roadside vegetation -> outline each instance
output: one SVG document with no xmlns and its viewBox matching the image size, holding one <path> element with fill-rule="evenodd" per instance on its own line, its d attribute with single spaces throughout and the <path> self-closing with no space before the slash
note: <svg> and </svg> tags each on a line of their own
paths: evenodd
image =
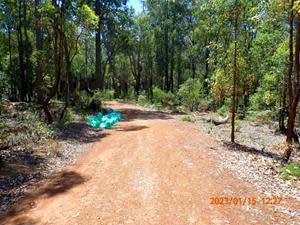
<svg viewBox="0 0 300 225">
<path fill-rule="evenodd" d="M 180 120 L 196 126 L 200 123 L 208 133 L 231 143 L 230 147 L 236 148 L 254 145 L 255 151 L 266 155 L 265 146 L 282 145 L 276 151 L 276 161 L 280 161 L 283 177 L 298 177 L 298 169 L 300 113 L 298 104 L 300 99 L 300 1 L 222 0 L 217 1 L 197 0 L 170 1 L 166 0 L 151 1 L 143 0 L 144 10 L 137 14 L 129 7 L 126 0 L 64 1 L 56 1 L 0 0 L 0 169 L 12 169 L 7 165 L 22 158 L 22 154 L 34 155 L 32 149 L 49 141 L 60 139 L 67 133 L 67 141 L 76 143 L 82 134 L 85 143 L 94 142 L 102 130 L 94 130 L 86 126 L 86 117 L 104 110 L 104 101 L 113 100 L 135 103 L 147 107 L 180 114 Z M 38 155 L 33 159 L 28 156 L 30 162 L 37 163 Z M 47 158 L 47 152 L 42 157 Z"/>
</svg>

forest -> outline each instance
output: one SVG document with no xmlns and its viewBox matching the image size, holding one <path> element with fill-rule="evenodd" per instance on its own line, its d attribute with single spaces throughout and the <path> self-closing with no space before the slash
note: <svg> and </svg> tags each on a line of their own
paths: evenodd
<svg viewBox="0 0 300 225">
<path fill-rule="evenodd" d="M 161 103 L 166 106 L 185 105 L 191 110 L 196 110 L 200 103 L 211 110 L 231 111 L 233 132 L 235 113 L 244 118 L 249 111 L 271 111 L 278 122 L 280 131 L 287 135 L 287 143 L 292 144 L 293 138 L 298 144 L 299 140 L 295 125 L 297 121 L 297 108 L 300 96 L 299 85 L 300 70 L 299 59 L 300 46 L 299 33 L 300 25 L 298 11 L 300 6 L 298 1 L 283 1 L 279 0 L 263 1 L 257 0 L 175 1 L 143 1 L 144 10 L 137 16 L 124 0 L 104 1 L 63 1 L 37 0 L 33 1 L 19 0 L 21 1 L 1 0 L 0 60 L 1 98 L 11 101 L 33 102 L 42 105 L 47 122 L 52 123 L 54 119 L 49 108 L 52 101 L 62 101 L 64 106 L 58 119 L 62 119 L 70 106 L 85 103 L 97 92 L 106 93 L 113 98 L 128 99 Z M 291 148 L 283 154 L 287 160 L 291 152 Z M 231 140 L 234 142 L 234 131 Z"/>
<path fill-rule="evenodd" d="M 275 0 L 267 1 L 254 0 L 178 1 L 143 1 L 144 10 L 137 16 L 124 0 L 102 1 L 51 1 L 45 0 L 25 1 L 1 0 L 0 60 L 1 98 L 13 101 L 35 102 L 42 105 L 46 119 L 50 124 L 54 120 L 48 105 L 55 100 L 63 102 L 64 106 L 58 119 L 62 119 L 69 107 L 92 97 L 96 91 L 108 93 L 114 98 L 161 102 L 166 105 L 187 105 L 194 111 L 200 103 L 212 110 L 222 109 L 232 112 L 232 129 L 234 130 L 235 112 L 244 118 L 249 111 L 270 111 L 274 113 L 274 117 L 279 123 L 279 130 L 287 134 L 287 143 L 300 142 L 295 127 L 297 120 L 297 107 L 300 95 L 299 86 L 300 67 L 299 62 L 300 45 L 299 40 L 300 25 L 298 17 L 299 2 Z M 284 152 L 284 157 L 288 160 L 291 150 Z"/>
<path fill-rule="evenodd" d="M 61 219 L 55 224 L 100 224 L 76 212 L 68 217 L 60 215 L 48 203 L 35 205 L 37 199 L 51 197 L 56 205 L 71 204 L 81 207 L 95 200 L 95 196 L 86 195 L 87 200 L 78 199 L 78 193 L 102 193 L 105 198 L 122 199 L 122 205 L 108 205 L 110 201 L 106 199 L 98 217 L 106 224 L 149 224 L 193 224 L 197 216 L 184 214 L 178 207 L 190 207 L 187 196 L 200 196 L 194 209 L 201 216 L 206 209 L 202 198 L 210 193 L 215 193 L 211 204 L 217 205 L 218 196 L 231 184 L 231 193 L 239 193 L 240 187 L 252 196 L 236 196 L 245 197 L 244 204 L 255 206 L 263 192 L 262 205 L 281 205 L 294 208 L 288 212 L 290 221 L 285 218 L 284 210 L 272 209 L 279 213 L 278 218 L 267 222 L 259 216 L 254 218 L 247 214 L 240 224 L 252 224 L 254 219 L 261 222 L 256 224 L 278 224 L 281 219 L 289 224 L 299 224 L 300 214 L 299 178 L 300 174 L 300 114 L 299 110 L 300 92 L 300 1 L 295 0 L 50 0 L 0 0 L 0 224 L 18 224 L 18 217 L 26 224 L 47 224 L 45 217 L 22 209 L 25 201 L 20 203 L 21 211 L 16 208 L 11 215 L 2 215 L 24 195 L 24 184 L 33 185 L 55 172 L 59 172 L 29 197 L 34 207 L 40 207 L 50 213 L 48 217 Z M 130 200 L 124 198 L 132 194 L 131 189 L 142 195 L 142 207 L 152 207 L 156 200 L 167 203 L 162 208 L 160 220 L 152 220 L 153 211 L 143 215 Z M 108 112 L 118 116 L 118 125 L 109 129 L 93 129 L 87 121 L 93 115 L 102 116 Z M 234 225 L 237 220 L 228 207 L 216 210 L 225 217 L 212 223 L 208 217 L 203 217 L 204 224 L 217 224 L 225 218 Z M 242 179 L 230 180 L 227 168 L 242 173 Z M 67 170 L 64 166 L 76 159 L 86 160 L 78 166 Z M 168 191 L 176 194 L 186 191 L 187 195 L 179 195 L 180 204 L 168 195 Z M 282 193 L 297 200 L 282 201 Z M 172 210 L 182 217 L 167 217 Z M 134 8 L 131 2 L 139 2 L 141 10 Z M 122 221 L 123 215 L 132 215 L 131 220 Z M 175 207 L 164 211 L 167 204 L 172 202 Z M 93 205 L 85 212 L 94 216 Z M 224 156 L 225 165 L 214 160 Z M 59 197 L 69 195 L 70 203 Z M 196 132 L 195 127 L 199 125 L 205 127 Z M 95 177 L 101 177 L 101 183 L 96 183 Z M 269 190 L 273 197 L 268 204 Z M 199 171 L 204 171 L 201 180 L 198 175 Z M 116 189 L 124 195 L 114 195 Z M 162 193 L 154 188 L 169 190 Z M 179 190 L 179 183 L 187 186 Z M 221 139 L 222 148 L 215 140 Z M 89 149 L 87 154 L 81 154 L 84 149 Z M 161 184 L 157 177 L 167 181 Z M 249 182 L 257 188 L 248 187 Z M 272 216 L 274 211 L 265 211 Z M 223 184 L 218 175 L 222 174 Z M 123 208 L 115 213 L 117 207 Z"/>
</svg>

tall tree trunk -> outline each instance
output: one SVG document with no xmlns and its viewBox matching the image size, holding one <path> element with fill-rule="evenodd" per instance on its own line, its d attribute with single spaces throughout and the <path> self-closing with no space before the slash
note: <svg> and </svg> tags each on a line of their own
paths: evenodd
<svg viewBox="0 0 300 225">
<path fill-rule="evenodd" d="M 27 101 L 31 101 L 30 100 L 33 94 L 32 74 L 31 61 L 30 62 L 31 53 L 31 41 L 30 43 L 27 29 L 28 30 L 29 25 L 27 17 L 27 4 L 28 4 L 27 0 L 24 0 L 23 14 L 24 20 L 24 28 L 25 44 L 24 48 L 25 52 L 24 57 L 25 55 L 25 68 L 26 76 L 27 94 Z"/>
<path fill-rule="evenodd" d="M 181 47 L 178 51 L 177 58 L 177 89 L 179 89 L 182 82 L 182 70 L 181 65 L 182 61 L 181 54 Z"/>
<path fill-rule="evenodd" d="M 64 44 L 64 48 L 65 64 L 66 65 L 65 70 L 66 79 L 65 84 L 65 105 L 60 116 L 60 120 L 62 120 L 64 117 L 66 113 L 69 106 L 70 98 L 70 84 L 72 81 L 72 77 L 71 64 L 72 64 L 70 55 L 70 51 L 69 51 L 66 37 L 64 36 L 63 40 Z"/>
<path fill-rule="evenodd" d="M 175 62 L 174 64 L 175 58 L 174 60 L 175 44 L 174 36 L 171 40 L 171 53 L 170 58 L 171 56 L 170 69 L 170 81 L 169 79 L 170 85 L 170 90 L 173 94 L 174 90 L 174 66 Z"/>
<path fill-rule="evenodd" d="M 236 93 L 237 77 L 237 41 L 238 23 L 238 13 L 236 12 L 234 24 L 234 53 L 233 72 L 233 77 L 232 96 L 232 107 L 231 114 L 232 112 L 231 125 L 231 142 L 234 143 L 235 141 L 235 121 L 236 105 L 237 107 L 236 101 L 237 91 Z"/>
<path fill-rule="evenodd" d="M 203 88 L 205 96 L 207 96 L 209 93 L 208 81 L 209 75 L 209 57 L 210 51 L 208 47 L 206 47 L 205 50 L 205 68 L 204 81 Z"/>
<path fill-rule="evenodd" d="M 149 83 L 149 92 L 150 98 L 152 101 L 153 97 L 153 72 L 152 63 L 151 65 L 150 72 L 149 76 L 150 74 Z"/>
<path fill-rule="evenodd" d="M 165 78 L 165 82 L 164 87 L 165 85 L 165 90 L 168 91 L 170 90 L 169 73 L 169 25 L 167 24 L 165 24 L 164 31 L 164 48 L 165 54 L 164 52 L 165 61 L 164 68 Z M 169 1 L 167 1 L 165 2 L 166 6 L 166 19 L 169 19 Z"/>
<path fill-rule="evenodd" d="M 85 39 L 85 43 L 84 41 L 85 45 L 85 50 L 84 48 L 85 54 L 85 78 L 89 77 L 88 76 L 88 42 L 86 37 Z"/>
<path fill-rule="evenodd" d="M 293 46 L 294 25 L 294 13 L 292 9 L 294 4 L 294 0 L 292 0 L 291 3 L 291 8 L 289 18 L 289 28 L 290 26 L 289 35 L 289 64 L 287 76 L 288 89 L 289 103 L 289 107 L 291 106 L 293 97 L 293 89 L 292 78 L 293 66 L 294 66 L 293 62 L 294 58 L 293 51 L 294 51 Z"/>
<path fill-rule="evenodd" d="M 23 0 L 19 0 L 18 11 L 18 25 L 17 30 L 18 36 L 17 34 L 18 40 L 18 48 L 19 60 L 20 78 L 20 99 L 21 101 L 25 101 L 26 100 L 27 90 L 27 86 L 26 82 L 22 82 L 26 80 L 25 62 L 24 59 L 24 45 L 22 27 L 23 27 L 22 12 Z"/>
<path fill-rule="evenodd" d="M 104 84 L 104 77 L 102 71 L 102 55 L 101 36 L 101 25 L 102 21 L 101 4 L 101 0 L 96 0 L 96 13 L 99 19 L 98 26 L 96 33 L 96 43 L 95 41 L 96 47 L 95 45 L 96 53 L 96 78 L 99 88 L 99 89 L 103 90 Z"/>
<path fill-rule="evenodd" d="M 49 103 L 52 98 L 58 93 L 59 84 L 61 79 L 61 70 L 62 66 L 63 48 L 62 41 L 61 28 L 61 24 L 63 20 L 63 17 L 62 8 L 60 14 L 54 21 L 53 24 L 53 38 L 54 36 L 53 45 L 53 56 L 55 71 L 55 78 L 53 86 L 51 88 L 47 97 L 44 101 L 43 103 L 43 107 L 48 123 L 52 123 L 53 122 L 53 118 L 50 112 L 49 107 Z M 58 7 L 56 3 L 56 0 L 52 0 L 52 4 L 54 7 Z"/>
<path fill-rule="evenodd" d="M 300 17 L 298 14 L 297 16 L 297 20 L 296 25 L 297 23 L 296 36 L 295 57 L 295 75 L 293 84 L 293 88 L 291 85 L 292 81 L 292 74 L 288 74 L 290 75 L 289 93 L 291 97 L 292 95 L 292 99 L 290 99 L 291 105 L 290 103 L 289 111 L 287 129 L 287 138 L 286 140 L 289 145 L 289 147 L 285 150 L 284 155 L 285 160 L 288 161 L 292 152 L 292 147 L 293 137 L 296 136 L 295 131 L 294 133 L 295 122 L 297 111 L 297 107 L 299 102 L 300 94 L 300 87 L 299 83 L 300 71 L 300 64 L 299 60 L 300 52 Z M 295 15 L 291 14 L 290 23 L 290 35 L 294 36 L 293 35 L 293 23 L 292 21 L 294 16 Z M 290 56 L 292 55 L 291 51 L 293 51 L 293 38 L 290 37 Z M 289 71 L 290 73 L 290 69 L 289 67 Z M 291 61 L 290 64 L 292 63 Z"/>
<path fill-rule="evenodd" d="M 168 28 L 165 28 L 165 44 L 164 42 L 165 48 L 165 63 L 164 67 L 165 79 L 165 84 L 164 84 L 166 92 L 167 90 L 168 92 L 170 88 L 169 85 L 169 41 Z"/>
<path fill-rule="evenodd" d="M 191 63 L 192 77 L 194 80 L 196 76 L 196 67 L 194 57 L 193 58 Z"/>
<path fill-rule="evenodd" d="M 38 52 L 37 62 L 36 71 L 35 69 L 36 77 L 36 86 L 35 84 L 37 91 L 37 101 L 40 105 L 43 101 L 43 97 L 44 98 L 42 89 L 43 81 L 43 64 L 41 54 L 41 52 L 43 48 L 43 42 L 42 31 L 40 22 L 41 18 L 41 16 L 38 10 L 39 6 L 40 6 L 41 0 L 35 0 L 35 24 L 36 44 L 36 48 Z"/>
<path fill-rule="evenodd" d="M 8 26 L 8 41 L 9 57 L 9 67 L 10 83 L 10 99 L 14 101 L 16 101 L 17 98 L 16 95 L 15 82 L 12 75 L 12 51 L 11 34 L 11 28 L 12 27 Z"/>
<path fill-rule="evenodd" d="M 146 70 L 147 78 L 147 95 L 148 99 L 152 101 L 153 97 L 153 93 L 152 89 L 153 83 L 153 69 L 152 54 L 151 49 L 152 48 L 148 49 L 148 53 L 146 57 L 147 61 L 147 65 L 145 69 Z"/>
<path fill-rule="evenodd" d="M 139 45 L 137 60 L 137 75 L 136 80 L 135 91 L 137 96 L 139 96 L 141 87 L 141 74 L 142 70 L 141 61 L 141 49 Z"/>
<path fill-rule="evenodd" d="M 281 108 L 279 114 L 279 127 L 280 131 L 284 134 L 287 134 L 287 129 L 284 122 L 285 120 L 286 115 L 291 105 L 292 91 L 291 79 L 293 67 L 293 37 L 294 29 L 293 25 L 294 21 L 294 15 L 292 9 L 288 16 L 289 24 L 289 61 L 288 65 L 287 74 L 283 75 L 283 80 L 284 84 L 282 90 L 282 97 Z M 294 4 L 294 1 L 292 1 L 291 4 L 291 10 Z M 287 104 L 287 96 L 289 101 L 288 107 Z"/>
<path fill-rule="evenodd" d="M 287 110 L 286 102 L 287 84 L 286 75 L 283 80 L 284 80 L 284 84 L 282 90 L 281 105 L 279 113 L 279 128 L 281 132 L 281 133 L 285 134 L 287 133 L 287 129 L 286 129 L 284 121 L 285 121 L 286 114 Z"/>
</svg>

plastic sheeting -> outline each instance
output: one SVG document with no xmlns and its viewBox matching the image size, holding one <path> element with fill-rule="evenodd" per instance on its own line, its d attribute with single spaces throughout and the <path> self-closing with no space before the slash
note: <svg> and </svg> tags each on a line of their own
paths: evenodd
<svg viewBox="0 0 300 225">
<path fill-rule="evenodd" d="M 105 128 L 107 129 L 111 127 L 117 123 L 118 122 L 122 120 L 121 114 L 119 112 L 112 109 L 107 109 L 108 113 L 105 115 L 104 115 L 100 112 L 95 116 L 89 116 L 87 119 L 88 124 L 93 127 L 96 128 Z"/>
</svg>

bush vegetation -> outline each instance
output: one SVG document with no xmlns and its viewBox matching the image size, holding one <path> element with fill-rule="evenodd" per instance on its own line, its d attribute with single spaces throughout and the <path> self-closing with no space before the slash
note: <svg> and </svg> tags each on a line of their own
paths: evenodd
<svg viewBox="0 0 300 225">
<path fill-rule="evenodd" d="M 195 123 L 196 119 L 194 117 L 187 115 L 186 115 L 182 117 L 182 121 L 186 122 Z"/>
<path fill-rule="evenodd" d="M 300 164 L 298 163 L 292 162 L 294 163 L 290 163 L 286 165 L 282 168 L 282 174 L 285 178 L 289 179 L 290 178 L 295 178 L 293 177 L 299 178 L 300 176 Z"/>
<path fill-rule="evenodd" d="M 188 109 L 188 110 L 193 111 L 197 109 L 202 97 L 201 91 L 202 87 L 201 83 L 199 79 L 195 79 L 189 78 L 185 83 L 181 85 L 179 91 L 178 90 L 178 95 L 181 101 L 182 105 Z"/>
</svg>

